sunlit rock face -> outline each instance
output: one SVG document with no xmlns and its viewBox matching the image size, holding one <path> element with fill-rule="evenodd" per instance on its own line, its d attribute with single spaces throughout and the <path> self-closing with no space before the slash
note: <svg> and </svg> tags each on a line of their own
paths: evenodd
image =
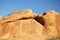
<svg viewBox="0 0 60 40">
<path fill-rule="evenodd" d="M 2 18 L 4 17 L 0 16 L 0 20 L 4 19 Z"/>
<path fill-rule="evenodd" d="M 45 12 L 41 14 L 35 14 L 30 10 L 21 10 L 13 12 L 12 13 L 1 19 L 0 24 L 0 40 L 47 40 L 48 38 L 57 37 L 55 36 L 60 36 L 60 25 L 59 27 L 60 21 L 60 17 L 59 19 L 60 15 L 60 14 L 59 14 L 56 12 L 52 10 L 50 11 Z"/>
</svg>

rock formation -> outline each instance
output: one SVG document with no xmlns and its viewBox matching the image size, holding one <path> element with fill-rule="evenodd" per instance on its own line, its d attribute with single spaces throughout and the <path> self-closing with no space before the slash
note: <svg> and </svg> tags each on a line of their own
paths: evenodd
<svg viewBox="0 0 60 40">
<path fill-rule="evenodd" d="M 17 11 L 13 12 L 0 20 L 0 40 L 48 40 L 50 38 L 60 36 L 60 25 L 59 27 L 60 21 L 60 17 L 59 19 L 60 15 L 60 14 L 59 14 L 56 12 L 52 10 L 50 11 L 45 12 L 41 14 L 37 14 L 39 15 L 33 13 L 31 10 L 19 10 L 21 11 Z"/>
</svg>

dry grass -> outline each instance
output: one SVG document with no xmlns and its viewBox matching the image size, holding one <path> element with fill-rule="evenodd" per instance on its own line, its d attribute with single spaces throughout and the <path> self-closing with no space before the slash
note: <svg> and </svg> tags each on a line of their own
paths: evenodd
<svg viewBox="0 0 60 40">
<path fill-rule="evenodd" d="M 46 40 L 60 40 L 60 37 L 53 37 L 48 39 Z"/>
</svg>

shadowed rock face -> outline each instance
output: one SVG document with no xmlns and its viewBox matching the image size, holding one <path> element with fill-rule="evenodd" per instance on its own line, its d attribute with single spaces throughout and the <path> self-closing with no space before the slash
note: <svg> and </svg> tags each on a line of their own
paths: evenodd
<svg viewBox="0 0 60 40">
<path fill-rule="evenodd" d="M 52 10 L 50 11 L 44 12 L 46 13 L 38 14 L 38 15 L 33 13 L 31 10 L 19 10 L 21 11 L 16 11 L 8 15 L 2 19 L 1 18 L 0 25 L 0 40 L 47 40 L 48 38 L 57 37 L 55 36 L 60 36 L 60 25 L 59 27 L 60 21 L 60 17 L 59 19 L 60 15 L 60 14 L 59 14 L 56 12 Z"/>
</svg>

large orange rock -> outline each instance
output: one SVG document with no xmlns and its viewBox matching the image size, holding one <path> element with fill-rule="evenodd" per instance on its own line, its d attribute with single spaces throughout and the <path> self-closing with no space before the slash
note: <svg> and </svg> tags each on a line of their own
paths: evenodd
<svg viewBox="0 0 60 40">
<path fill-rule="evenodd" d="M 22 10 L 20 11 L 16 11 L 8 15 L 2 19 L 1 18 L 0 25 L 0 40 L 47 40 L 48 38 L 57 37 L 55 36 L 60 36 L 60 25 L 59 27 L 60 21 L 60 17 L 59 19 L 60 15 L 60 14 L 59 14 L 56 12 L 52 10 L 50 11 L 45 12 L 45 13 L 40 14 L 36 15 L 38 14 L 32 14 L 34 13 L 30 10 Z"/>
<path fill-rule="evenodd" d="M 58 31 L 56 25 L 56 16 L 54 15 L 59 15 L 59 14 L 52 10 L 50 11 L 48 11 L 42 14 L 39 14 L 36 19 L 37 21 L 43 25 L 44 29 L 42 30 L 44 30 L 43 34 L 47 37 L 49 38 L 50 37 L 58 36 Z"/>
<path fill-rule="evenodd" d="M 5 17 L 4 16 L 4 20 L 3 18 L 1 22 L 0 20 L 0 24 L 10 21 L 8 22 L 12 21 L 15 21 L 21 19 L 23 19 L 34 18 L 38 15 L 36 14 L 32 14 L 34 13 L 30 10 L 21 10 L 13 12 Z"/>
</svg>

